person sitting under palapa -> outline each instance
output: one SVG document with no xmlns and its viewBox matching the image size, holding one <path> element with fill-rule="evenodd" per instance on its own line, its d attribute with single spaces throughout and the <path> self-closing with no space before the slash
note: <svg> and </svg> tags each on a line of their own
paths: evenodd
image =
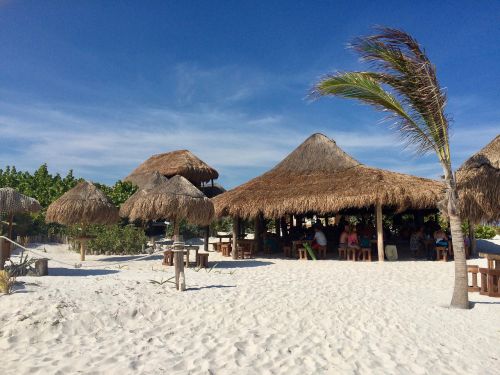
<svg viewBox="0 0 500 375">
<path fill-rule="evenodd" d="M 327 241 L 326 237 L 322 230 L 320 225 L 316 225 L 314 228 L 315 234 L 314 233 L 314 238 L 312 243 L 311 246 L 313 250 L 317 251 L 320 256 L 321 257 L 326 258 L 326 255 Z"/>
</svg>

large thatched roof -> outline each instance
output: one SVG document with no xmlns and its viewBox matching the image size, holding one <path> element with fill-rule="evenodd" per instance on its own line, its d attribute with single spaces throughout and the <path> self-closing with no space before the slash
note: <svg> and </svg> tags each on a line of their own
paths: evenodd
<svg viewBox="0 0 500 375">
<path fill-rule="evenodd" d="M 0 213 L 5 213 L 10 215 L 18 213 L 27 212 L 38 212 L 41 208 L 39 202 L 35 199 L 22 194 L 16 190 L 10 187 L 0 188 Z"/>
<path fill-rule="evenodd" d="M 148 172 L 133 174 L 124 179 L 124 181 L 129 182 L 135 185 L 140 189 L 146 189 L 151 188 L 160 183 L 165 183 L 168 179 L 156 171 L 153 172 Z"/>
<path fill-rule="evenodd" d="M 53 222 L 65 225 L 71 225 L 78 224 L 82 225 L 93 224 L 110 224 L 119 221 L 118 209 L 103 192 L 90 182 L 86 181 L 82 181 L 55 201 L 48 207 L 46 215 L 46 222 Z"/>
<path fill-rule="evenodd" d="M 136 168 L 129 176 L 125 178 L 125 181 L 130 181 L 133 179 L 133 175 L 140 174 L 147 172 L 158 172 L 168 178 L 172 177 L 176 175 L 181 175 L 193 183 L 198 184 L 218 178 L 218 172 L 200 159 L 188 150 L 179 150 L 166 153 L 154 155 L 152 156 Z"/>
<path fill-rule="evenodd" d="M 456 175 L 459 194 L 459 210 L 462 217 L 467 218 L 475 223 L 483 221 L 491 222 L 500 220 L 500 135 L 497 135 L 490 143 L 481 150 L 466 161 L 457 171 Z"/>
<path fill-rule="evenodd" d="M 214 207 L 212 202 L 198 189 L 185 178 L 181 176 L 174 176 L 167 181 L 158 184 L 150 189 L 142 189 L 138 191 L 123 204 L 120 210 L 121 217 L 129 217 L 130 220 L 138 220 L 181 219 L 185 219 L 192 224 L 207 225 L 214 219 Z"/>
<path fill-rule="evenodd" d="M 213 199 L 217 216 L 228 215 L 246 217 L 254 217 L 260 213 L 269 218 L 274 218 L 293 213 L 300 214 L 311 212 L 322 213 L 333 213 L 350 208 L 370 207 L 377 202 L 402 210 L 409 208 L 435 208 L 442 197 L 443 185 L 437 181 L 369 167 L 362 164 L 341 150 L 334 141 L 321 134 L 313 134 L 281 162 L 268 172 L 244 184 L 218 196 Z"/>
</svg>

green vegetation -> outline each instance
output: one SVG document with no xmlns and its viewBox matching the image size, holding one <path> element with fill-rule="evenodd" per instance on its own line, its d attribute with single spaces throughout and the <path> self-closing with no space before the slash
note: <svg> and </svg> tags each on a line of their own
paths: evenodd
<svg viewBox="0 0 500 375">
<path fill-rule="evenodd" d="M 132 225 L 126 225 L 124 226 L 116 225 L 110 226 L 93 226 L 90 231 L 90 234 L 97 237 L 89 241 L 88 246 L 89 250 L 101 254 L 107 253 L 118 254 L 136 254 L 141 253 L 142 248 L 147 243 L 147 238 L 142 229 L 136 227 Z"/>
</svg>

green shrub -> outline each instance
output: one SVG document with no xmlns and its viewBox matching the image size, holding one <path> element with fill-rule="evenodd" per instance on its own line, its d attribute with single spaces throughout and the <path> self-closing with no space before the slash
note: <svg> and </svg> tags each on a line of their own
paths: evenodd
<svg viewBox="0 0 500 375">
<path fill-rule="evenodd" d="M 187 223 L 185 220 L 181 220 L 179 227 L 179 233 L 183 236 L 184 240 L 192 238 L 204 238 L 204 227 Z M 167 227 L 166 234 L 169 238 L 173 236 L 174 226 L 172 221 L 171 224 Z"/>
<path fill-rule="evenodd" d="M 89 231 L 95 238 L 89 241 L 88 246 L 90 251 L 102 254 L 107 252 L 113 254 L 136 254 L 141 253 L 142 247 L 147 243 L 147 238 L 142 229 L 136 227 L 132 225 L 123 226 L 117 225 L 111 226 L 93 226 Z"/>
<path fill-rule="evenodd" d="M 496 227 L 478 225 L 475 229 L 475 234 L 476 238 L 485 239 L 489 239 L 493 238 L 496 234 Z"/>
</svg>

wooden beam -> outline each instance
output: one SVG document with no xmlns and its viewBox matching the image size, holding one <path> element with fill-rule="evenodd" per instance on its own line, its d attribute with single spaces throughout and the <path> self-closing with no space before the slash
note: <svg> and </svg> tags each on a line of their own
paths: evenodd
<svg viewBox="0 0 500 375">
<path fill-rule="evenodd" d="M 376 207 L 376 216 L 377 236 L 377 240 L 378 260 L 381 262 L 385 261 L 384 260 L 384 252 L 383 233 L 382 212 L 382 206 L 380 202 L 377 202 Z"/>
<path fill-rule="evenodd" d="M 232 257 L 233 259 L 237 259 L 237 243 L 239 231 L 239 217 L 234 217 L 233 220 L 233 233 L 232 252 Z"/>
</svg>

